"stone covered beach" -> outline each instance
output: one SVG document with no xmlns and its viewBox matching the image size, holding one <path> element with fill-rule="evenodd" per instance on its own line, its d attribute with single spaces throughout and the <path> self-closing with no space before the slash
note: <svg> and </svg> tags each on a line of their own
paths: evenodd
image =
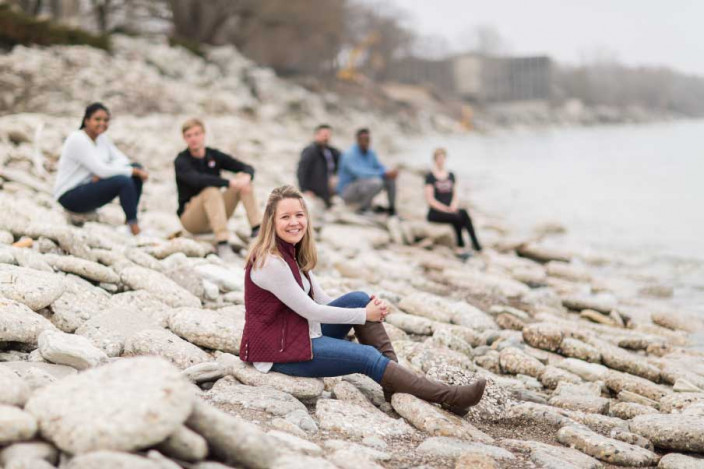
<svg viewBox="0 0 704 469">
<path fill-rule="evenodd" d="M 386 111 L 330 93 L 315 94 L 247 61 L 232 48 L 214 48 L 202 59 L 182 49 L 140 39 L 115 37 L 112 55 L 86 47 L 17 48 L 0 57 L 0 411 L 0 466 L 10 469 L 71 468 L 373 468 L 378 467 L 497 468 L 704 467 L 704 354 L 690 347 L 690 334 L 704 330 L 701 320 L 668 307 L 669 288 L 635 280 L 600 276 L 609 258 L 557 250 L 544 242 L 561 230 L 559 226 L 536 226 L 530 237 L 515 234 L 476 206 L 472 212 L 487 249 L 464 264 L 453 256 L 450 230 L 426 224 L 420 169 L 406 168 L 398 179 L 400 219 L 358 217 L 338 207 L 320 216 L 318 276 L 332 295 L 360 289 L 383 297 L 394 307 L 386 325 L 402 364 L 437 380 L 460 384 L 481 375 L 490 381 L 483 400 L 463 419 L 409 395 L 398 394 L 387 404 L 380 387 L 366 376 L 308 379 L 260 373 L 237 358 L 243 323 L 243 258 L 239 265 L 224 265 L 207 238 L 171 237 L 179 230 L 172 160 L 183 147 L 178 127 L 186 117 L 204 118 L 210 143 L 256 167 L 255 186 L 261 204 L 273 187 L 294 182 L 297 157 L 317 124 L 328 121 L 336 130 L 334 143 L 344 149 L 357 126 L 369 127 L 382 160 L 403 164 L 403 155 L 393 154 L 399 140 L 408 135 L 456 130 L 453 121 L 418 110 Z M 101 99 L 114 113 L 109 135 L 126 154 L 150 170 L 139 217 L 146 234 L 136 238 L 127 234 L 119 205 L 111 204 L 79 228 L 68 224 L 64 211 L 51 197 L 53 175 L 63 139 L 77 127 L 85 104 Z M 247 246 L 248 224 L 239 210 L 231 222 L 234 245 Z"/>
</svg>

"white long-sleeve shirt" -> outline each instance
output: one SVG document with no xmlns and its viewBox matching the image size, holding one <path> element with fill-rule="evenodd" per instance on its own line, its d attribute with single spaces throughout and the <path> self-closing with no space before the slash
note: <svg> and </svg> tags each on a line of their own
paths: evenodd
<svg viewBox="0 0 704 469">
<path fill-rule="evenodd" d="M 78 186 L 89 182 L 94 175 L 102 179 L 118 175 L 131 176 L 132 172 L 128 158 L 118 150 L 106 134 L 100 134 L 94 142 L 83 130 L 78 130 L 71 133 L 64 143 L 59 161 L 56 179 L 53 194 L 57 201 L 64 193 Z"/>
<path fill-rule="evenodd" d="M 364 324 L 366 320 L 366 308 L 349 308 L 337 307 L 328 305 L 333 299 L 327 295 L 320 285 L 313 273 L 309 272 L 310 282 L 301 272 L 301 277 L 304 289 L 302 289 L 296 281 L 292 271 L 282 258 L 274 255 L 269 255 L 261 267 L 251 269 L 251 280 L 255 285 L 272 293 L 281 301 L 292 310 L 308 320 L 310 338 L 322 337 L 321 324 Z M 254 362 L 255 368 L 263 372 L 268 372 L 274 364 L 267 362 Z M 312 282 L 313 298 L 309 296 Z"/>
</svg>

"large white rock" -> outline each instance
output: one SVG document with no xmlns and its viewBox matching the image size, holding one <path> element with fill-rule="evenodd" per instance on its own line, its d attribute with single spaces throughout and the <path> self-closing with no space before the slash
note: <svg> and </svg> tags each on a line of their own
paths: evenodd
<svg viewBox="0 0 704 469">
<path fill-rule="evenodd" d="M 476 428 L 468 422 L 449 413 L 443 411 L 439 408 L 431 404 L 409 394 L 397 393 L 392 396 L 391 404 L 396 412 L 418 429 L 427 433 L 432 436 L 447 436 L 484 443 L 493 443 L 493 438 Z"/>
<path fill-rule="evenodd" d="M 51 304 L 65 292 L 65 286 L 63 280 L 59 275 L 51 273 L 5 264 L 0 264 L 0 296 L 17 301 L 26 305 L 33 310 L 37 311 Z"/>
<path fill-rule="evenodd" d="M 16 407 L 5 405 L 0 405 L 0 445 L 4 445 L 18 441 L 29 440 L 37 433 L 37 423 L 35 418 L 29 414 Z"/>
<path fill-rule="evenodd" d="M 64 272 L 74 274 L 84 278 L 95 282 L 118 283 L 120 279 L 119 275 L 110 268 L 96 262 L 91 261 L 73 256 L 48 255 L 43 256 L 52 267 Z"/>
<path fill-rule="evenodd" d="M 243 362 L 236 356 L 229 354 L 223 354 L 218 357 L 217 361 L 224 365 L 233 376 L 243 383 L 252 386 L 270 386 L 275 389 L 288 393 L 300 400 L 304 402 L 310 402 L 315 400 L 323 393 L 324 387 L 323 381 L 317 378 L 295 377 L 275 372 L 261 373 L 252 366 Z"/>
<path fill-rule="evenodd" d="M 20 342 L 36 346 L 39 335 L 46 330 L 56 330 L 55 326 L 42 316 L 36 313 L 22 303 L 0 296 L 0 342 Z"/>
<path fill-rule="evenodd" d="M 136 455 L 114 451 L 96 451 L 73 458 L 67 465 L 67 469 L 166 469 L 156 461 Z"/>
<path fill-rule="evenodd" d="M 219 460 L 223 460 L 225 463 L 257 469 L 266 469 L 275 467 L 274 462 L 282 453 L 276 439 L 266 434 L 255 425 L 245 421 L 240 418 L 223 412 L 197 399 L 192 413 L 188 419 L 187 426 L 205 438 L 213 455 Z"/>
<path fill-rule="evenodd" d="M 40 353 L 44 359 L 52 363 L 69 366 L 81 370 L 97 366 L 107 361 L 108 357 L 104 352 L 93 345 L 87 338 L 77 335 L 69 334 L 58 331 L 47 330 L 40 335 L 38 340 Z"/>
<path fill-rule="evenodd" d="M 102 350 L 110 357 L 117 357 L 123 353 L 125 342 L 136 333 L 147 330 L 163 328 L 160 314 L 133 308 L 111 308 L 93 317 L 76 330 L 76 334 L 86 337 L 96 346 Z"/>
<path fill-rule="evenodd" d="M 123 356 L 151 355 L 160 356 L 167 359 L 181 369 L 185 369 L 198 364 L 205 363 L 212 360 L 212 357 L 198 347 L 182 339 L 168 330 L 162 329 L 149 329 L 138 332 L 126 339 Z"/>
<path fill-rule="evenodd" d="M 200 300 L 195 296 L 161 273 L 137 266 L 124 268 L 121 272 L 121 280 L 128 286 L 134 290 L 146 290 L 158 299 L 168 305 L 175 308 L 180 307 L 185 307 L 198 308 L 201 304 Z"/>
<path fill-rule="evenodd" d="M 221 311 L 187 308 L 179 308 L 171 313 L 168 320 L 168 326 L 175 334 L 192 343 L 200 346 L 225 352 L 238 354 L 244 323 L 243 315 L 235 314 L 229 311 Z"/>
<path fill-rule="evenodd" d="M 108 293 L 101 288 L 93 286 L 91 283 L 79 277 L 72 275 L 68 275 L 65 279 L 66 291 L 56 300 L 51 304 L 51 308 L 54 313 L 50 319 L 53 324 L 61 330 L 65 332 L 73 332 L 88 320 L 104 311 L 107 307 L 110 297 Z"/>
<path fill-rule="evenodd" d="M 401 419 L 395 420 L 378 410 L 374 410 L 344 401 L 332 399 L 322 399 L 317 401 L 316 414 L 321 429 L 338 432 L 350 438 L 362 438 L 371 436 L 384 437 L 401 437 L 413 434 L 414 430 Z"/>
<path fill-rule="evenodd" d="M 42 436 L 67 453 L 78 454 L 101 450 L 132 451 L 149 447 L 162 441 L 175 432 L 188 417 L 192 411 L 195 392 L 193 385 L 181 376 L 178 369 L 163 359 L 151 357 L 141 357 L 122 360 L 69 377 L 36 391 L 25 406 L 26 410 L 37 418 Z"/>
<path fill-rule="evenodd" d="M 310 416 L 305 405 L 290 394 L 267 386 L 250 386 L 241 384 L 232 377 L 228 376 L 217 381 L 211 390 L 204 394 L 206 399 L 214 404 L 240 407 L 246 409 L 254 409 L 263 411 L 275 416 L 283 418 L 309 433 L 315 433 L 318 429 L 316 423 Z"/>
</svg>

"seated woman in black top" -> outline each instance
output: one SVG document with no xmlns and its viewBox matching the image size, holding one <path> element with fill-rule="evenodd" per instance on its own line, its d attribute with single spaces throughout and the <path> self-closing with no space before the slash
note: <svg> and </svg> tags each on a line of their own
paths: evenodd
<svg viewBox="0 0 704 469">
<path fill-rule="evenodd" d="M 462 233 L 463 228 L 468 231 L 474 251 L 482 251 L 481 246 L 476 236 L 471 218 L 466 210 L 458 208 L 456 182 L 454 174 L 445 169 L 446 149 L 440 148 L 433 153 L 433 168 L 425 177 L 425 196 L 429 206 L 429 211 L 427 217 L 428 221 L 440 223 L 451 223 L 455 231 L 457 242 L 456 254 L 463 259 L 470 257 L 470 253 L 466 251 Z"/>
</svg>

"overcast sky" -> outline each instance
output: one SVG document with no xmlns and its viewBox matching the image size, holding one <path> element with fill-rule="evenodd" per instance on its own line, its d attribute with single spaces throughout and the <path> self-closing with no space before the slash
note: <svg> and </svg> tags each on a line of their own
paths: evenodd
<svg viewBox="0 0 704 469">
<path fill-rule="evenodd" d="M 578 63 L 586 56 L 593 56 L 596 50 L 610 50 L 619 60 L 632 65 L 666 65 L 684 72 L 704 75 L 704 0 L 387 0 L 409 13 L 409 24 L 418 33 L 445 36 L 455 51 L 459 48 L 462 38 L 467 39 L 467 31 L 478 25 L 493 25 L 508 43 L 510 52 L 518 55 L 531 54 L 546 54 L 563 62 Z"/>
</svg>

